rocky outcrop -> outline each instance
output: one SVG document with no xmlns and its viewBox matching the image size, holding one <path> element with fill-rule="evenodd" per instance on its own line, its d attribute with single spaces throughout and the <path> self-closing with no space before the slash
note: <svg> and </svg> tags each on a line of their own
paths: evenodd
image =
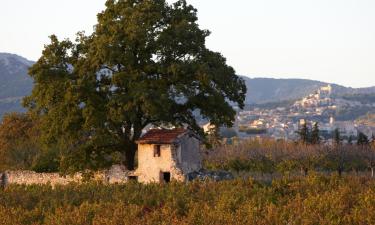
<svg viewBox="0 0 375 225">
<path fill-rule="evenodd" d="M 196 172 L 189 173 L 188 176 L 188 181 L 199 180 L 203 181 L 206 180 L 221 181 L 225 180 L 229 180 L 234 179 L 234 178 L 233 174 L 227 171 L 210 171 L 202 169 Z"/>
</svg>

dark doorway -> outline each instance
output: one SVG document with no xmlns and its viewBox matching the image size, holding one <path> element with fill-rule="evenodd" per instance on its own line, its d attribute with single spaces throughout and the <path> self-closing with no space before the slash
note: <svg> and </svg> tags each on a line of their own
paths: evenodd
<svg viewBox="0 0 375 225">
<path fill-rule="evenodd" d="M 136 176 L 128 176 L 128 180 L 134 182 L 138 182 L 138 177 Z"/>
<path fill-rule="evenodd" d="M 164 172 L 163 175 L 163 181 L 167 183 L 169 183 L 171 180 L 171 176 L 170 172 Z"/>
</svg>

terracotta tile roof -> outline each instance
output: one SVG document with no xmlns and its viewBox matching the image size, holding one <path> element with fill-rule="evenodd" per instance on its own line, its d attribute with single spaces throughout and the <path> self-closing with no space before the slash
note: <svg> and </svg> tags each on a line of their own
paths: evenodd
<svg viewBox="0 0 375 225">
<path fill-rule="evenodd" d="M 153 129 L 149 131 L 145 134 L 139 139 L 137 141 L 138 144 L 171 144 L 181 135 L 188 132 L 188 130 L 181 128 L 177 128 L 179 129 L 166 130 L 168 129 Z"/>
</svg>

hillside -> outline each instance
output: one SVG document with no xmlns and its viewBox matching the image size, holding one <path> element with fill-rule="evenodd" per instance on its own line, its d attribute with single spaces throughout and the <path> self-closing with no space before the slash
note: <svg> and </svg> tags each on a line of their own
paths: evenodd
<svg viewBox="0 0 375 225">
<path fill-rule="evenodd" d="M 27 95 L 31 92 L 33 83 L 32 79 L 27 75 L 28 68 L 34 63 L 26 59 L 17 55 L 6 53 L 0 53 L 0 81 L 1 79 L 0 88 L 0 119 L 4 113 L 12 111 L 22 111 L 24 110 L 21 105 L 21 101 L 23 96 Z"/>
<path fill-rule="evenodd" d="M 357 119 L 356 122 L 359 124 L 369 126 L 375 126 L 375 113 L 369 113 Z"/>
<path fill-rule="evenodd" d="M 329 84 L 323 82 L 311 80 L 303 79 L 283 79 L 261 78 L 251 78 L 242 76 L 246 83 L 248 90 L 246 102 L 249 105 L 256 104 L 273 103 L 283 101 L 288 101 L 302 98 L 324 86 Z M 359 94 L 366 94 L 375 93 L 375 87 L 363 88 L 350 88 L 342 86 L 335 84 L 331 84 L 333 88 L 333 95 L 338 96 L 350 95 Z"/>
<path fill-rule="evenodd" d="M 247 105 L 262 104 L 266 103 L 273 105 L 275 104 L 280 105 L 303 97 L 309 94 L 327 84 L 323 82 L 303 79 L 282 79 L 260 78 L 251 78 L 242 76 L 246 83 L 248 90 L 246 102 Z M 0 53 L 0 119 L 4 113 L 14 111 L 23 111 L 21 104 L 22 97 L 31 93 L 33 81 L 27 74 L 28 68 L 34 63 L 18 55 L 6 53 Z M 334 91 L 334 95 L 342 96 L 345 95 L 368 94 L 375 93 L 375 87 L 365 88 L 360 89 L 348 88 L 340 85 L 332 84 Z"/>
</svg>

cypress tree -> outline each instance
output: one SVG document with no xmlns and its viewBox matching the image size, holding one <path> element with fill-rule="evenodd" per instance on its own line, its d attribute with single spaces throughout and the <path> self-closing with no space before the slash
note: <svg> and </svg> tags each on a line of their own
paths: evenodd
<svg viewBox="0 0 375 225">
<path fill-rule="evenodd" d="M 351 136 L 353 135 L 349 136 L 348 143 L 350 145 L 354 144 L 353 143 L 353 136 Z"/>
<path fill-rule="evenodd" d="M 358 137 L 358 139 L 357 144 L 362 146 L 364 145 L 368 145 L 370 142 L 368 138 L 363 132 L 359 132 Z"/>
<path fill-rule="evenodd" d="M 308 127 L 306 123 L 304 123 L 298 132 L 298 134 L 300 137 L 300 141 L 305 144 L 308 144 L 310 141 L 310 132 Z"/>
<path fill-rule="evenodd" d="M 320 131 L 318 122 L 317 121 L 314 125 L 314 126 L 311 133 L 311 143 L 314 144 L 319 144 L 321 140 L 320 137 Z"/>
</svg>

